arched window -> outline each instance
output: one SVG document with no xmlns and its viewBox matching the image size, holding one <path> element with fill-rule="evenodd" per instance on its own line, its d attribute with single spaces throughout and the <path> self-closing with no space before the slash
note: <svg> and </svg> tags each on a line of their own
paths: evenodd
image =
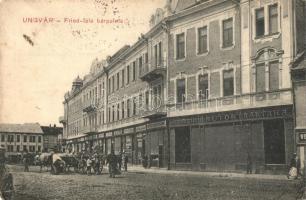
<svg viewBox="0 0 306 200">
<path fill-rule="evenodd" d="M 279 63 L 280 58 L 279 53 L 278 53 L 273 49 L 268 48 L 260 51 L 255 58 L 254 69 L 255 67 L 255 84 L 256 92 L 272 91 L 277 90 L 279 89 L 280 85 L 280 61 Z"/>
</svg>

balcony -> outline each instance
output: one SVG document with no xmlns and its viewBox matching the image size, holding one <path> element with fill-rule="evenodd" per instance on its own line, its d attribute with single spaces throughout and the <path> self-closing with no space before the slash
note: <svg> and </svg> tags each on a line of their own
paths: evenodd
<svg viewBox="0 0 306 200">
<path fill-rule="evenodd" d="M 167 115 L 166 106 L 163 104 L 155 108 L 156 107 L 148 107 L 144 110 L 143 114 L 143 118 L 154 119 L 164 117 Z"/>
<path fill-rule="evenodd" d="M 63 124 L 64 126 L 67 122 L 67 120 L 63 117 L 65 116 L 60 116 L 59 119 L 59 123 Z"/>
<path fill-rule="evenodd" d="M 87 127 L 83 127 L 83 130 L 82 128 L 81 133 L 86 134 L 92 134 L 97 133 L 97 127 L 95 126 L 89 126 Z"/>
<path fill-rule="evenodd" d="M 156 63 L 152 63 L 150 67 L 147 63 L 146 65 L 145 63 L 144 68 L 141 74 L 141 80 L 148 82 L 155 80 L 160 77 L 165 77 L 166 75 L 166 67 L 167 65 L 166 60 L 162 59 L 161 59 Z"/>
<path fill-rule="evenodd" d="M 87 99 L 89 100 L 85 100 L 83 103 L 83 112 L 88 112 L 86 113 L 93 112 L 100 106 L 102 106 L 100 99 Z"/>
<path fill-rule="evenodd" d="M 285 90 L 273 91 L 274 92 L 255 93 L 240 95 L 218 98 L 214 98 L 205 100 L 197 101 L 191 101 L 183 103 L 177 104 L 168 104 L 167 106 L 168 112 L 168 116 L 171 117 L 186 115 L 191 115 L 208 113 L 229 111 L 243 109 L 256 108 L 273 106 L 288 105 L 292 105 L 292 96 L 291 89 L 283 89 Z"/>
</svg>

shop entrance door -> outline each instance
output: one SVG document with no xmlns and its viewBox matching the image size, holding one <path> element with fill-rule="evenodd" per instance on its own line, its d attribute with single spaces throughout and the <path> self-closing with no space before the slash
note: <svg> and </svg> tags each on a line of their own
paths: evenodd
<svg viewBox="0 0 306 200">
<path fill-rule="evenodd" d="M 264 121 L 264 141 L 265 159 L 265 163 L 268 164 L 285 164 L 285 144 L 284 127 L 283 120 L 279 119 L 275 120 L 270 120 Z"/>
</svg>

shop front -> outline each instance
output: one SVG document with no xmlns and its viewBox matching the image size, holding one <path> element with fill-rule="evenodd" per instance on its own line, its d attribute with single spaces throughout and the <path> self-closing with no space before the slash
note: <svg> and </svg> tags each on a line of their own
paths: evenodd
<svg viewBox="0 0 306 200">
<path fill-rule="evenodd" d="M 145 154 L 148 158 L 150 167 L 158 167 L 162 168 L 167 166 L 167 125 L 166 120 L 162 120 L 164 121 L 160 121 L 152 122 L 147 124 L 147 130 L 146 134 L 144 138 L 145 142 L 144 141 L 145 147 Z"/>
<path fill-rule="evenodd" d="M 246 170 L 247 161 L 251 161 L 253 172 L 259 173 L 280 172 L 284 172 L 289 164 L 291 156 L 294 151 L 294 141 L 292 111 L 292 106 L 281 106 L 275 107 L 252 109 L 220 113 L 213 113 L 202 115 L 174 118 L 169 121 L 170 131 L 170 169 L 214 171 L 239 171 Z"/>
<path fill-rule="evenodd" d="M 135 129 L 136 136 L 135 143 L 135 147 L 136 155 L 135 164 L 140 165 L 142 165 L 142 161 L 144 157 L 145 153 L 145 143 L 146 129 L 146 125 L 144 124 L 145 125 L 137 126 Z"/>
</svg>

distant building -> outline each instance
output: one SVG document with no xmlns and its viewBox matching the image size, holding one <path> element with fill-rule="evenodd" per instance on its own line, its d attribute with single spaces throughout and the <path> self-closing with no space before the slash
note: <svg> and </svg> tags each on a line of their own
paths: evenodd
<svg viewBox="0 0 306 200">
<path fill-rule="evenodd" d="M 41 126 L 41 128 L 43 132 L 43 151 L 48 151 L 56 149 L 59 149 L 59 138 L 62 134 L 63 132 L 63 128 L 61 127 L 56 127 L 56 125 L 51 126 L 51 124 L 48 126 Z"/>
<path fill-rule="evenodd" d="M 16 155 L 26 150 L 30 152 L 40 152 L 42 151 L 43 143 L 43 132 L 39 124 L 37 123 L 27 123 L 23 124 L 0 124 L 0 146 L 6 149 L 6 156 Z"/>
</svg>

